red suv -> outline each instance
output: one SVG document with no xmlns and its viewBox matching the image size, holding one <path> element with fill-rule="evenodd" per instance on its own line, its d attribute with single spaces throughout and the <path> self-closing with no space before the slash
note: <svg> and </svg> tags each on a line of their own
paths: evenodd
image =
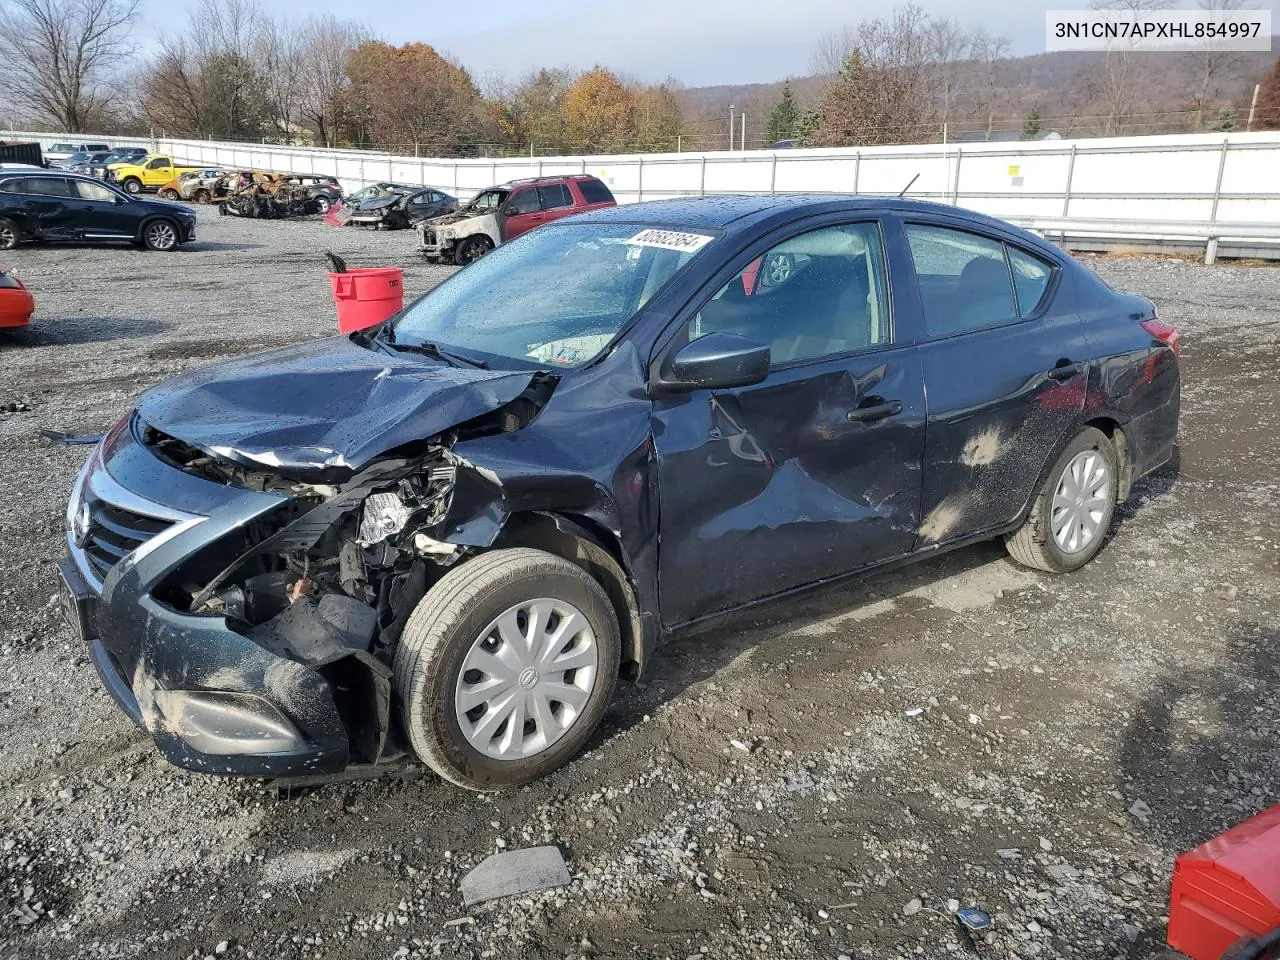
<svg viewBox="0 0 1280 960">
<path fill-rule="evenodd" d="M 429 261 L 449 260 L 461 266 L 471 262 L 495 247 L 541 224 L 578 212 L 616 205 L 616 200 L 606 185 L 596 177 L 588 175 L 572 175 L 519 180 L 486 189 L 465 206 L 450 214 L 424 221 L 418 225 L 421 251 Z"/>
</svg>

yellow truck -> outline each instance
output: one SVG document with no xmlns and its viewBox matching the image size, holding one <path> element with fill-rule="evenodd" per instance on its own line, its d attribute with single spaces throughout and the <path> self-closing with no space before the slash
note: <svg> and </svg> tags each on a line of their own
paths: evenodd
<svg viewBox="0 0 1280 960">
<path fill-rule="evenodd" d="M 106 180 L 117 184 L 130 194 L 137 194 L 147 190 L 157 190 L 186 172 L 199 171 L 201 167 L 177 165 L 169 155 L 152 154 L 137 163 L 112 164 L 107 168 Z"/>
</svg>

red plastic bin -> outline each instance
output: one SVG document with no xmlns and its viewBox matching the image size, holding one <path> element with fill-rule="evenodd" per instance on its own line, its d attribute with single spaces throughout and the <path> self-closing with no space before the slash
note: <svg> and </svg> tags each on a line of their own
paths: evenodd
<svg viewBox="0 0 1280 960">
<path fill-rule="evenodd" d="M 1280 926 L 1280 806 L 1274 806 L 1175 859 L 1167 939 L 1170 946 L 1195 960 L 1217 960 L 1242 937 L 1257 937 Z"/>
<path fill-rule="evenodd" d="M 340 332 L 347 333 L 363 329 L 381 322 L 401 310 L 404 302 L 403 271 L 399 268 L 360 268 L 341 273 L 330 273 L 333 299 L 336 305 Z"/>
</svg>

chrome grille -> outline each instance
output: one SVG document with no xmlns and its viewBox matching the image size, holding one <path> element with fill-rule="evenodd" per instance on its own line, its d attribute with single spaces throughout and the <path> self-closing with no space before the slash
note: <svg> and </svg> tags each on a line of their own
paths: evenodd
<svg viewBox="0 0 1280 960">
<path fill-rule="evenodd" d="M 87 498 L 89 513 L 88 531 L 81 546 L 85 557 L 101 581 L 112 567 L 130 553 L 170 527 L 172 522 L 132 512 L 101 500 Z"/>
</svg>

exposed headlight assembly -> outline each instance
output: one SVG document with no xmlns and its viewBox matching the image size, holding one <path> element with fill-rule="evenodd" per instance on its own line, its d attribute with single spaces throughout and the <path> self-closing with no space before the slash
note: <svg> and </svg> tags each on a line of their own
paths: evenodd
<svg viewBox="0 0 1280 960">
<path fill-rule="evenodd" d="M 365 500 L 357 535 L 357 541 L 363 546 L 371 546 L 403 530 L 414 510 L 403 502 L 396 493 L 372 493 Z"/>
</svg>

